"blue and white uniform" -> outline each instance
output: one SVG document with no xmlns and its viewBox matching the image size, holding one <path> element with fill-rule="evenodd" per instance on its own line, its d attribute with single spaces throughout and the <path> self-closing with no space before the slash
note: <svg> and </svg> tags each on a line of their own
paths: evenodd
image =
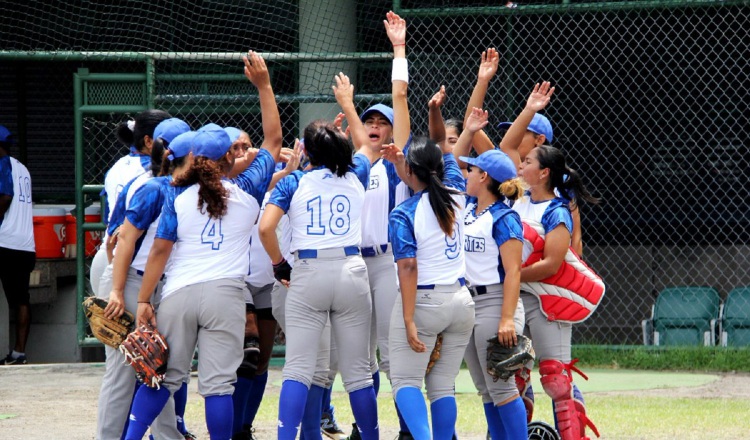
<svg viewBox="0 0 750 440">
<path fill-rule="evenodd" d="M 360 255 L 362 227 L 362 210 L 369 178 L 370 162 L 364 155 L 356 154 L 353 158 L 353 168 L 341 178 L 326 168 L 318 167 L 305 172 L 297 171 L 278 182 L 268 203 L 277 206 L 289 216 L 291 231 L 291 249 L 295 257 L 286 304 L 285 329 L 287 346 L 284 379 L 279 406 L 279 438 L 292 438 L 296 435 L 315 368 L 319 340 L 330 314 L 331 331 L 338 346 L 345 346 L 348 350 L 339 352 L 341 372 L 345 388 L 349 393 L 356 419 L 360 422 L 363 410 L 370 417 L 377 413 L 370 369 L 369 350 L 361 341 L 369 341 L 372 306 L 369 291 L 366 266 Z M 370 431 L 377 429 L 376 420 Z M 364 438 L 368 426 L 362 428 Z M 367 403 L 361 405 L 355 404 L 360 400 Z"/>
<path fill-rule="evenodd" d="M 452 435 L 456 415 L 454 385 L 474 323 L 474 303 L 465 285 L 465 253 L 463 248 L 464 234 L 461 216 L 465 200 L 463 195 L 452 196 L 460 208 L 454 208 L 456 221 L 452 236 L 447 236 L 440 227 L 426 191 L 421 191 L 398 206 L 390 214 L 390 236 L 395 260 L 415 258 L 417 262 L 417 281 L 416 304 L 413 318 L 417 328 L 419 339 L 428 347 L 425 352 L 418 353 L 411 348 L 407 340 L 401 295 L 397 299 L 392 313 L 390 330 L 391 382 L 396 402 L 414 437 L 430 437 L 426 410 L 421 392 L 422 382 L 426 383 L 428 397 L 432 403 L 432 419 L 434 424 L 450 423 L 448 438 Z M 461 191 L 465 190 L 465 181 L 454 157 L 448 154 L 443 156 L 445 170 L 444 185 Z M 425 375 L 431 352 L 439 333 L 443 335 L 441 355 L 429 374 Z"/>
<path fill-rule="evenodd" d="M 539 359 L 556 359 L 568 364 L 571 360 L 571 350 L 572 326 L 569 322 L 548 321 L 542 312 L 539 300 L 533 293 L 521 291 L 521 296 L 525 313 L 525 323 L 530 332 L 536 354 Z M 560 197 L 540 202 L 533 201 L 528 193 L 524 197 L 518 200 L 513 204 L 512 209 L 519 214 L 522 220 L 531 220 L 542 224 L 546 235 L 562 223 L 572 237 L 573 222 L 569 207 L 569 201 Z M 531 254 L 531 249 L 527 242 L 524 247 L 522 262 Z"/>
</svg>

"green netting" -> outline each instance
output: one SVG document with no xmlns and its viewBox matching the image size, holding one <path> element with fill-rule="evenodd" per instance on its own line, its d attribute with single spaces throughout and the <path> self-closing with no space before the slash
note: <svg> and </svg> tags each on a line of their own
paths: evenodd
<svg viewBox="0 0 750 440">
<path fill-rule="evenodd" d="M 0 122 L 19 133 L 21 153 L 28 159 L 36 198 L 73 198 L 73 74 L 83 67 L 94 73 L 140 73 L 149 77 L 144 83 L 92 84 L 85 94 L 90 105 L 139 105 L 141 100 L 185 119 L 195 128 L 208 122 L 243 127 L 257 144 L 261 137 L 257 95 L 242 74 L 240 57 L 248 48 L 264 53 L 270 68 L 288 146 L 310 119 L 332 117 L 338 111 L 330 89 L 335 72 L 344 71 L 354 79 L 359 109 L 390 100 L 390 47 L 381 23 L 388 9 L 399 11 L 408 21 L 409 97 L 414 132 L 426 133 L 427 101 L 442 83 L 450 96 L 443 110 L 444 117 L 461 118 L 475 80 L 480 51 L 493 46 L 501 52 L 501 67 L 485 99 L 492 120 L 487 133 L 498 142 L 504 133 L 494 127 L 519 113 L 534 82 L 550 79 L 557 88 L 547 113 L 555 129 L 554 145 L 562 149 L 604 204 L 583 211 L 584 256 L 608 284 L 608 293 L 594 317 L 575 328 L 575 342 L 633 343 L 641 340 L 640 320 L 646 318 L 658 292 L 669 286 L 710 285 L 724 295 L 736 286 L 750 285 L 748 250 L 748 126 L 747 97 L 750 14 L 750 1 L 522 1 L 509 8 L 504 1 L 386 0 L 282 1 L 99 1 L 40 2 L 4 2 L 5 19 L 0 26 L 0 78 L 6 86 L 0 89 Z M 83 117 L 85 184 L 102 183 L 103 173 L 124 150 L 113 136 L 114 125 L 132 113 L 117 110 Z"/>
</svg>

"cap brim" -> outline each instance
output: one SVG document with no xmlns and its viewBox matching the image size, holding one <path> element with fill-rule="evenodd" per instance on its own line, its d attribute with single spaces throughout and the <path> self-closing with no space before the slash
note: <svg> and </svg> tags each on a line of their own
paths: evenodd
<svg viewBox="0 0 750 440">
<path fill-rule="evenodd" d="M 512 124 L 512 122 L 502 122 L 496 127 L 501 128 L 509 128 Z"/>
<path fill-rule="evenodd" d="M 387 115 L 376 109 L 370 109 L 365 112 L 360 116 L 360 120 L 364 123 L 367 118 L 374 113 L 380 114 L 380 115 L 388 121 L 390 125 L 393 125 Z"/>
<path fill-rule="evenodd" d="M 474 166 L 478 166 L 477 163 L 478 162 L 477 158 L 474 158 L 466 156 L 459 156 L 459 160 L 466 163 Z"/>
</svg>

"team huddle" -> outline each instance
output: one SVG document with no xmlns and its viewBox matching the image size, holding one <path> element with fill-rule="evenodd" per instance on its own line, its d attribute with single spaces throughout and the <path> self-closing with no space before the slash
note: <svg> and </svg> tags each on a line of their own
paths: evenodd
<svg viewBox="0 0 750 440">
<path fill-rule="evenodd" d="M 393 48 L 392 107 L 377 103 L 359 115 L 354 104 L 354 88 L 346 74 L 335 75 L 333 92 L 342 113 L 333 121 L 311 121 L 294 148 L 282 148 L 282 125 L 265 60 L 252 51 L 244 59 L 244 74 L 259 92 L 264 142 L 255 149 L 246 131 L 209 124 L 194 130 L 185 122 L 160 110 L 148 110 L 117 127 L 118 138 L 132 149 L 112 167 L 104 180 L 109 209 L 106 242 L 92 263 L 91 281 L 97 296 L 107 301 L 102 313 L 111 320 L 131 315 L 138 330 L 119 346 L 106 346 L 106 368 L 99 400 L 97 439 L 141 439 L 149 429 L 155 439 L 193 438 L 183 420 L 194 353 L 198 350 L 198 391 L 205 399 L 206 422 L 211 439 L 253 439 L 253 421 L 263 398 L 277 324 L 286 336 L 286 355 L 278 412 L 278 439 L 314 439 L 341 434 L 331 402 L 332 380 L 339 371 L 356 421 L 351 438 L 379 439 L 377 399 L 381 370 L 390 381 L 402 439 L 455 439 L 455 381 L 464 360 L 481 398 L 491 439 L 525 439 L 535 404 L 529 376 L 536 352 L 543 389 L 553 399 L 556 429 L 563 440 L 582 440 L 586 425 L 597 431 L 586 415 L 583 397 L 572 380 L 571 325 L 590 316 L 604 292 L 582 262 L 578 202 L 596 203 L 559 149 L 552 147 L 553 133 L 549 120 L 541 114 L 555 91 L 548 82 L 536 85 L 524 107 L 497 147 L 484 132 L 490 112 L 483 110 L 486 90 L 499 65 L 499 54 L 493 49 L 483 51 L 477 81 L 462 120 L 443 120 L 444 86 L 429 100 L 429 137 L 412 134 L 407 96 L 406 22 L 390 11 L 383 24 Z M 143 346 L 162 353 L 166 366 L 143 361 Z M 140 384 L 128 363 L 140 364 L 141 369 Z M 514 358 L 497 360 L 496 346 Z M 431 424 L 422 391 L 424 383 L 430 404 Z"/>
</svg>

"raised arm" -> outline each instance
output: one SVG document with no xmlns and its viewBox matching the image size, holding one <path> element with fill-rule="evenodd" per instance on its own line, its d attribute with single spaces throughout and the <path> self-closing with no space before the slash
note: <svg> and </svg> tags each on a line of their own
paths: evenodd
<svg viewBox="0 0 750 440">
<path fill-rule="evenodd" d="M 392 88 L 392 94 L 394 115 L 393 132 L 393 139 L 394 143 L 399 149 L 403 149 L 408 141 L 411 132 L 409 110 L 407 100 L 408 78 L 408 65 L 405 53 L 406 25 L 406 21 L 391 11 L 386 14 L 386 19 L 384 23 L 387 35 L 393 47 Z"/>
<path fill-rule="evenodd" d="M 354 96 L 354 86 L 352 85 L 348 76 L 340 72 L 335 78 L 336 85 L 332 86 L 335 97 L 343 112 L 348 124 L 348 130 L 351 135 L 353 144 L 356 151 L 364 155 L 369 159 L 371 163 L 375 162 L 380 156 L 379 152 L 374 151 L 368 147 L 369 141 L 365 128 L 357 113 L 353 100 Z"/>
<path fill-rule="evenodd" d="M 280 180 L 299 168 L 301 158 L 302 146 L 299 139 L 295 139 L 295 146 L 290 152 L 282 151 L 282 156 L 286 156 L 285 158 L 286 166 L 281 170 L 274 173 L 267 191 L 271 191 Z M 290 150 L 289 148 L 284 150 Z"/>
<path fill-rule="evenodd" d="M 244 72 L 246 77 L 255 85 L 258 90 L 260 102 L 262 121 L 264 139 L 261 148 L 268 150 L 277 162 L 282 145 L 282 133 L 279 113 L 266 64 L 262 57 L 255 52 L 249 51 L 247 56 L 242 57 L 245 65 Z"/>
<path fill-rule="evenodd" d="M 405 157 L 401 149 L 400 149 L 393 144 L 383 145 L 382 154 L 383 158 L 393 164 L 397 174 L 400 179 L 404 182 L 409 182 L 406 180 Z"/>
<path fill-rule="evenodd" d="M 482 130 L 488 123 L 488 112 L 484 111 L 480 108 L 473 108 L 467 119 L 466 118 L 464 129 L 453 149 L 453 153 L 459 165 L 462 169 L 466 168 L 467 164 L 459 159 L 460 156 L 469 156 L 472 139 L 476 133 Z"/>
<path fill-rule="evenodd" d="M 511 125 L 502 139 L 500 143 L 500 149 L 510 156 L 517 166 L 521 164 L 521 159 L 518 150 L 521 143 L 530 123 L 536 113 L 544 109 L 549 102 L 551 96 L 554 92 L 555 88 L 550 86 L 550 82 L 545 81 L 541 85 L 537 83 L 531 93 L 524 108 Z"/>
<path fill-rule="evenodd" d="M 445 124 L 441 112 L 441 108 L 446 99 L 446 95 L 445 86 L 441 86 L 439 91 L 435 93 L 428 103 L 429 114 L 428 125 L 429 138 L 431 139 L 442 147 L 446 139 L 446 135 Z"/>
<path fill-rule="evenodd" d="M 482 53 L 477 79 L 477 82 L 467 105 L 464 120 L 465 125 L 471 113 L 473 108 L 483 108 L 486 95 L 489 83 L 496 73 L 499 65 L 499 54 L 495 48 L 489 48 Z M 479 132 L 475 133 L 472 142 L 478 154 L 494 149 L 494 144 L 484 131 L 480 130 Z"/>
</svg>

